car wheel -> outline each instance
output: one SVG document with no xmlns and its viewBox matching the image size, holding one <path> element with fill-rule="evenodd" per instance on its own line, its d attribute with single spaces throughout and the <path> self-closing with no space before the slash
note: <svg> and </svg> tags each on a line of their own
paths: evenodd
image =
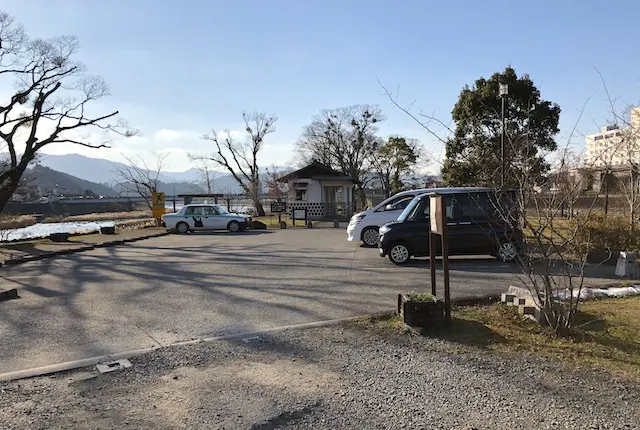
<svg viewBox="0 0 640 430">
<path fill-rule="evenodd" d="M 409 261 L 410 257 L 410 252 L 406 245 L 400 243 L 392 245 L 388 253 L 388 258 L 389 256 L 390 261 L 397 265 L 402 265 Z"/>
<path fill-rule="evenodd" d="M 229 222 L 227 227 L 230 232 L 235 233 L 240 231 L 240 224 L 236 221 L 233 221 Z"/>
<path fill-rule="evenodd" d="M 367 227 L 362 231 L 361 237 L 363 244 L 368 247 L 373 247 L 377 246 L 379 238 L 378 227 Z"/>
<path fill-rule="evenodd" d="M 176 228 L 177 232 L 181 234 L 185 234 L 189 232 L 189 226 L 187 223 L 183 222 L 179 222 L 176 226 Z"/>
<path fill-rule="evenodd" d="M 518 250 L 515 244 L 509 241 L 504 241 L 499 244 L 496 252 L 497 256 L 500 260 L 504 262 L 508 262 L 515 261 L 518 256 Z"/>
</svg>

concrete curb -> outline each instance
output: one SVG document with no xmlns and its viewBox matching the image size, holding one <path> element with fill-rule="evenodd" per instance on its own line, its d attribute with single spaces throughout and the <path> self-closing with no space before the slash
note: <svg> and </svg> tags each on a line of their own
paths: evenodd
<svg viewBox="0 0 640 430">
<path fill-rule="evenodd" d="M 324 327 L 365 318 L 385 316 L 395 313 L 395 310 L 386 311 L 344 318 L 282 326 L 260 330 L 237 333 L 227 335 L 201 338 L 173 343 L 162 347 L 155 347 L 126 351 L 112 354 L 97 356 L 61 363 L 16 371 L 3 373 L 0 374 L 0 382 L 8 382 L 13 380 L 29 378 L 35 377 L 72 370 L 97 364 L 101 362 L 110 361 L 121 359 L 127 359 L 145 354 L 156 350 L 189 345 L 205 342 L 210 342 L 243 338 L 257 336 L 264 334 L 289 330 L 295 330 Z"/>
<path fill-rule="evenodd" d="M 58 251 L 45 252 L 44 254 L 33 255 L 5 261 L 0 263 L 0 267 L 14 266 L 29 262 L 36 261 L 47 258 L 52 258 L 58 256 L 63 256 L 95 249 L 100 248 L 108 247 L 130 243 L 148 239 L 170 235 L 167 231 L 146 236 L 128 239 L 123 239 L 105 242 L 93 245 L 81 246 L 77 248 L 66 249 Z"/>
<path fill-rule="evenodd" d="M 147 348 L 127 351 L 106 355 L 98 356 L 56 364 L 0 374 L 0 382 L 5 382 L 57 373 L 94 365 L 102 362 L 123 359 L 127 359 L 145 354 L 156 350 L 174 347 L 186 346 L 203 342 L 210 342 L 250 337 L 288 330 L 296 330 L 325 327 L 366 318 L 377 318 L 397 314 L 397 308 L 392 310 L 384 311 L 350 317 L 282 326 L 260 330 L 242 332 L 226 335 L 201 338 L 177 342 L 164 346 Z M 495 295 L 488 295 L 484 296 L 474 296 L 452 299 L 452 304 L 459 306 L 466 306 L 495 303 L 499 301 L 500 297 Z"/>
</svg>

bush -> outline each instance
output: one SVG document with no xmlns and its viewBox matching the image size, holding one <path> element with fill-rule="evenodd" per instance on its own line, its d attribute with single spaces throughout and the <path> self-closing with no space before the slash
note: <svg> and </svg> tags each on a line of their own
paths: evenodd
<svg viewBox="0 0 640 430">
<path fill-rule="evenodd" d="M 610 215 L 606 217 L 593 215 L 588 219 L 581 223 L 577 231 L 576 239 L 589 250 L 611 250 L 640 251 L 640 225 L 635 225 L 632 231 L 628 217 L 617 215 Z"/>
<path fill-rule="evenodd" d="M 4 230 L 22 228 L 30 226 L 36 224 L 36 218 L 30 215 L 17 215 L 15 216 L 4 216 L 0 217 L 0 230 Z"/>
<path fill-rule="evenodd" d="M 428 302 L 435 301 L 436 299 L 432 294 L 428 293 L 418 293 L 411 291 L 408 295 L 410 300 L 413 301 Z"/>
<path fill-rule="evenodd" d="M 82 215 L 68 216 L 53 216 L 45 218 L 45 222 L 71 222 L 102 221 L 130 220 L 139 219 L 147 219 L 152 217 L 149 211 L 133 211 L 131 212 L 116 212 L 94 213 Z"/>
</svg>

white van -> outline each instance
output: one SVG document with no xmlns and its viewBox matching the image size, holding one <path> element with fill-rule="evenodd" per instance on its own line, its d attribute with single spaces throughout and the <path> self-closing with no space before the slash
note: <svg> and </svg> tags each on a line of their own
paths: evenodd
<svg viewBox="0 0 640 430">
<path fill-rule="evenodd" d="M 478 191 L 482 189 L 475 187 L 465 187 L 461 188 L 432 188 L 403 191 L 388 198 L 373 208 L 367 210 L 353 215 L 347 228 L 347 235 L 348 241 L 361 241 L 365 246 L 374 247 L 378 245 L 378 231 L 381 226 L 385 224 L 396 220 L 403 211 L 415 197 L 425 193 Z"/>
</svg>

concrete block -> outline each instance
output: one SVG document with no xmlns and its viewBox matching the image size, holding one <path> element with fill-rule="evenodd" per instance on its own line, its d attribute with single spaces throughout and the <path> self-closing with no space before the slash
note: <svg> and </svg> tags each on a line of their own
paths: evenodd
<svg viewBox="0 0 640 430">
<path fill-rule="evenodd" d="M 15 299 L 19 298 L 18 294 L 17 289 L 13 288 L 15 289 L 0 290 L 0 301 Z"/>
<path fill-rule="evenodd" d="M 638 278 L 640 274 L 637 261 L 637 257 L 636 253 L 630 252 L 620 252 L 617 262 L 615 272 L 615 276 L 634 278 Z"/>
<path fill-rule="evenodd" d="M 510 286 L 508 289 L 507 294 L 515 295 L 519 299 L 524 299 L 528 302 L 525 303 L 532 303 L 538 306 L 542 306 L 536 295 L 526 288 L 518 287 L 514 286 Z"/>
<path fill-rule="evenodd" d="M 106 373 L 127 368 L 132 367 L 132 363 L 126 359 L 119 359 L 121 360 L 110 361 L 112 362 L 101 363 L 96 365 L 97 370 L 101 373 Z"/>
<path fill-rule="evenodd" d="M 266 224 L 259 221 L 252 221 L 250 227 L 250 229 L 255 230 L 265 230 L 267 229 L 267 225 Z"/>
</svg>

